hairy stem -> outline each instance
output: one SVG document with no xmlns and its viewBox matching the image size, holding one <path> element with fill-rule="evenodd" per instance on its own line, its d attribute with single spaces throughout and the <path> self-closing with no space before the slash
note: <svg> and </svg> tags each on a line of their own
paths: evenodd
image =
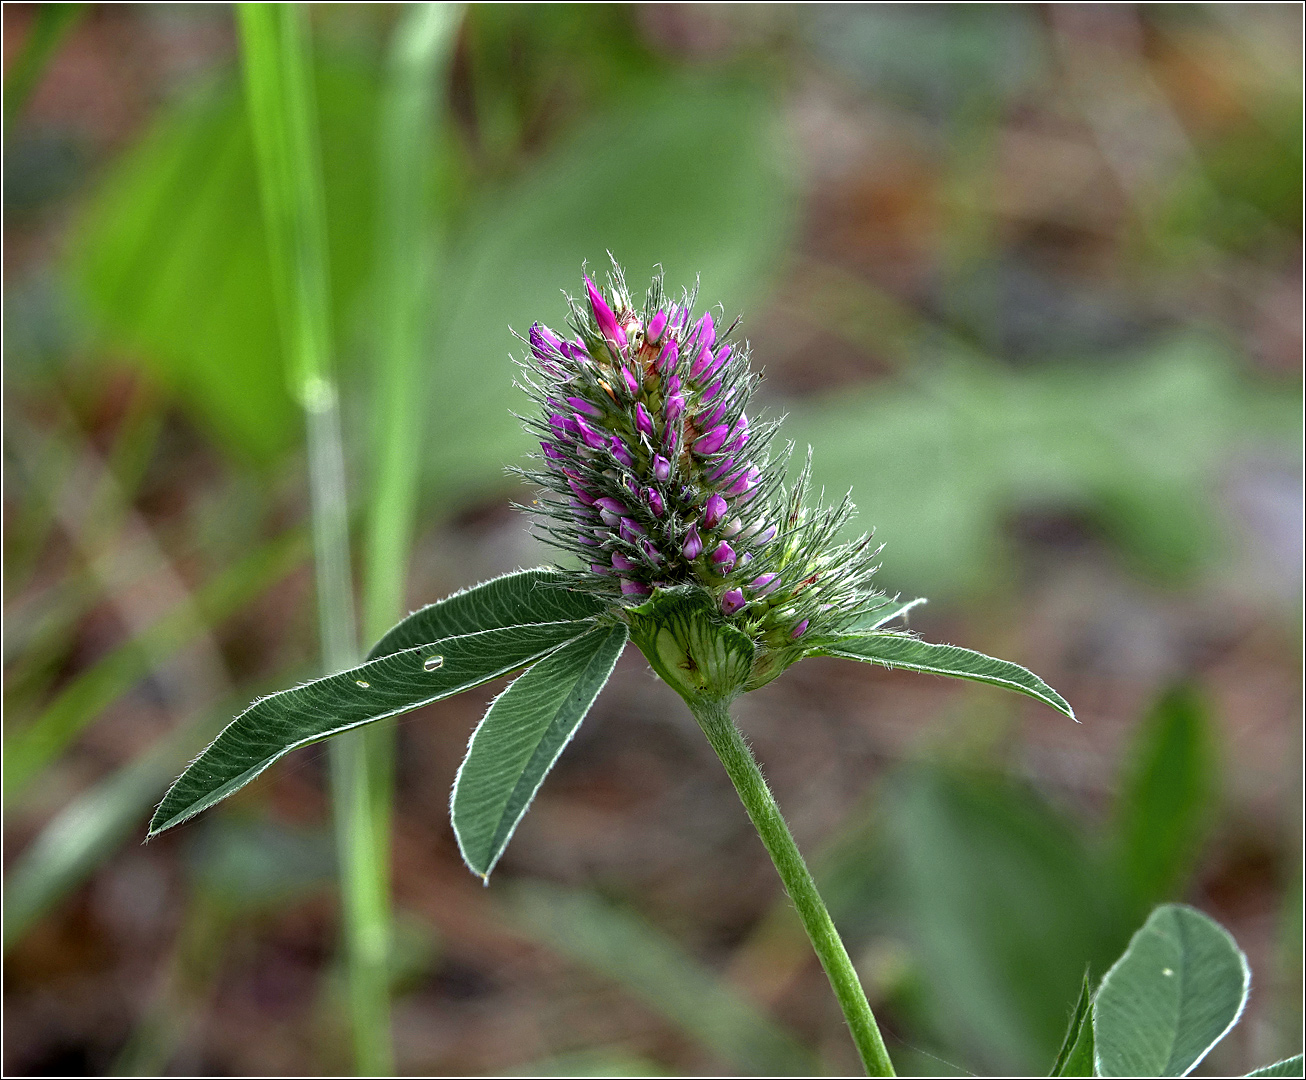
<svg viewBox="0 0 1306 1080">
<path fill-rule="evenodd" d="M 716 700 L 689 701 L 691 709 L 724 766 L 780 876 L 830 982 L 869 1076 L 895 1076 L 894 1070 L 876 1022 L 849 957 L 812 878 L 753 755 L 730 716 L 727 702 Z"/>
</svg>

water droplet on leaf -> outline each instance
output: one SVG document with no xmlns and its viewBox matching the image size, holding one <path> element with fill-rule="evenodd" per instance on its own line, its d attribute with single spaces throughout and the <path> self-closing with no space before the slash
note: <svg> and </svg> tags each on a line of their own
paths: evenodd
<svg viewBox="0 0 1306 1080">
<path fill-rule="evenodd" d="M 370 688 L 370 684 L 366 681 L 360 679 L 356 680 L 356 684 L 360 687 L 365 688 Z"/>
<path fill-rule="evenodd" d="M 444 657 L 440 655 L 434 655 L 425 659 L 423 666 L 426 671 L 433 671 L 442 667 L 444 662 Z"/>
</svg>

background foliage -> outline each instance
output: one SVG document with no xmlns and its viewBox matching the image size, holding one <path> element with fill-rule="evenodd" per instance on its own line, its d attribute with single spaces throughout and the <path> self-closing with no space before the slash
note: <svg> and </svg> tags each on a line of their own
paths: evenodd
<svg viewBox="0 0 1306 1080">
<path fill-rule="evenodd" d="M 885 547 L 884 587 L 932 599 L 912 620 L 927 635 L 1025 662 L 1069 697 L 1084 725 L 988 691 L 821 659 L 744 700 L 740 716 L 805 849 L 812 850 L 901 1072 L 1044 1070 L 1058 1047 L 1087 963 L 1099 978 L 1156 901 L 1185 898 L 1228 926 L 1257 972 L 1247 1018 L 1198 1071 L 1235 1072 L 1300 1050 L 1300 11 L 1290 6 L 471 6 L 459 31 L 425 176 L 431 221 L 420 505 L 408 604 L 546 557 L 507 502 L 529 496 L 502 469 L 525 453 L 508 329 L 564 316 L 558 291 L 613 250 L 638 286 L 654 262 L 746 318 L 767 401 L 832 492 L 850 488 Z M 5 331 L 5 1070 L 10 1072 L 335 1072 L 345 1063 L 322 753 L 303 749 L 216 812 L 143 848 L 137 843 L 168 780 L 248 700 L 315 672 L 300 422 L 285 380 L 230 13 L 224 8 L 6 6 Z M 403 1072 L 618 1073 L 847 1070 L 852 1049 L 769 866 L 684 708 L 629 656 L 538 798 L 487 891 L 462 870 L 446 811 L 454 768 L 491 691 L 430 706 L 401 725 L 394 843 L 396 1048 Z M 383 55 L 398 12 L 345 4 L 312 12 L 337 344 L 353 507 L 366 503 L 386 264 L 377 240 Z"/>
</svg>

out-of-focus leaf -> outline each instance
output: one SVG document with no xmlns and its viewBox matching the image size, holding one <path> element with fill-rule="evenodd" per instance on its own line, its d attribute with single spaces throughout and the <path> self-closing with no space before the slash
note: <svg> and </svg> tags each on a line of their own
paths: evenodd
<svg viewBox="0 0 1306 1080">
<path fill-rule="evenodd" d="M 816 650 L 815 655 L 824 655 L 875 663 L 891 668 L 898 667 L 920 672 L 947 676 L 981 682 L 1026 694 L 1074 719 L 1073 711 L 1065 699 L 1038 677 L 1021 666 L 960 647 L 926 642 L 898 633 L 858 633 L 845 636 Z"/>
<path fill-rule="evenodd" d="M 34 721 L 14 732 L 5 742 L 4 783 L 6 801 L 13 798 L 81 732 L 87 725 L 161 661 L 211 627 L 228 618 L 284 576 L 304 559 L 307 551 L 306 536 L 295 532 L 263 546 L 198 590 L 188 603 L 162 617 L 148 630 L 115 649 L 78 676 Z"/>
<path fill-rule="evenodd" d="M 1066 1034 L 1050 1075 L 1054 1077 L 1063 1076 L 1093 1076 L 1092 993 L 1087 971 Z"/>
<path fill-rule="evenodd" d="M 1246 1074 L 1247 1077 L 1303 1077 L 1303 1055 L 1297 1055 L 1263 1067 Z"/>
<path fill-rule="evenodd" d="M 936 768 L 907 771 L 887 785 L 881 799 L 892 861 L 896 914 L 912 944 L 930 995 L 936 1030 L 961 1053 L 992 1071 L 1033 1075 L 1053 1060 L 1066 1028 L 1065 1006 L 1082 984 L 1084 967 L 1109 963 L 1107 924 L 1116 912 L 1109 881 L 1094 865 L 1084 840 L 1072 826 L 1029 792 L 995 776 L 957 774 Z"/>
<path fill-rule="evenodd" d="M 740 998 L 719 978 L 635 914 L 588 895 L 537 882 L 515 884 L 508 895 L 508 916 L 538 941 L 608 977 L 667 1018 L 732 1066 L 756 1075 L 816 1075 L 816 1061 L 792 1035 L 760 1014 L 753 1005 Z"/>
<path fill-rule="evenodd" d="M 298 430 L 297 412 L 288 393 L 248 122 L 236 82 L 227 78 L 163 115 L 148 135 L 117 162 L 75 229 L 68 268 L 106 342 L 140 359 L 164 384 L 173 387 L 200 420 L 226 446 L 252 461 L 266 461 L 291 443 Z M 338 57 L 317 63 L 316 87 L 337 338 L 369 268 L 372 249 L 376 86 L 368 71 Z"/>
<path fill-rule="evenodd" d="M 604 606 L 593 596 L 567 588 L 564 576 L 546 567 L 510 573 L 458 592 L 414 612 L 387 632 L 367 655 L 371 659 L 452 636 L 533 623 L 575 621 L 593 618 L 603 612 Z"/>
<path fill-rule="evenodd" d="M 473 735 L 456 780 L 451 803 L 453 828 L 465 863 L 483 878 L 488 878 L 543 781 L 607 681 L 629 638 L 624 622 L 611 627 L 598 628 L 559 649 L 529 669 L 494 701 Z"/>
<path fill-rule="evenodd" d="M 1133 938 L 1125 952 L 1104 977 L 1094 1003 L 1095 1062 L 1097 1075 L 1147 1077 L 1187 1075 L 1238 1021 L 1247 1000 L 1251 976 L 1247 960 L 1227 931 L 1208 916 L 1185 905 L 1167 904 L 1156 909 Z"/>
<path fill-rule="evenodd" d="M 1210 811 L 1214 769 L 1204 705 L 1195 687 L 1179 685 L 1162 696 L 1142 726 L 1120 794 L 1115 837 L 1116 858 L 1124 883 L 1138 908 L 1145 912 L 1180 886 L 1194 856 Z"/>
<path fill-rule="evenodd" d="M 274 907 L 330 883 L 335 866 L 335 849 L 329 829 L 294 829 L 263 820 L 248 820 L 227 815 L 210 819 L 194 838 L 188 851 L 192 879 L 210 901 L 232 911 Z"/>
<path fill-rule="evenodd" d="M 177 730 L 146 752 L 73 800 L 51 820 L 6 874 L 3 913 L 4 917 L 3 938 L 6 951 L 45 912 L 97 868 L 131 834 L 138 822 L 147 817 L 160 795 L 177 772 L 220 728 L 231 714 L 228 706 L 224 706 Z"/>
<path fill-rule="evenodd" d="M 777 111 L 772 91 L 759 81 L 680 80 L 644 91 L 583 128 L 515 186 L 486 196 L 454 255 L 446 288 L 457 293 L 446 331 L 436 342 L 432 376 L 442 438 L 431 443 L 430 486 L 444 496 L 503 484 L 503 464 L 518 462 L 531 445 L 511 411 L 523 409 L 526 400 L 515 386 L 508 325 L 523 334 L 536 319 L 561 326 L 568 314 L 558 289 L 577 290 L 582 260 L 602 273 L 610 249 L 626 269 L 637 294 L 656 263 L 664 265 L 669 287 L 691 286 L 700 272 L 705 302 L 721 302 L 731 317 L 760 292 L 777 271 L 793 218 L 793 193 L 777 133 Z"/>
<path fill-rule="evenodd" d="M 7 139 L 14 123 L 61 41 L 80 19 L 87 5 L 80 3 L 40 3 L 17 55 L 8 65 L 4 79 L 3 135 Z"/>
<path fill-rule="evenodd" d="M 564 622 L 511 627 L 455 637 L 394 653 L 322 679 L 260 699 L 235 719 L 169 789 L 151 821 L 150 836 L 184 821 L 238 790 L 290 751 L 468 690 L 528 665 L 593 629 L 593 622 Z"/>
<path fill-rule="evenodd" d="M 1147 573 L 1166 581 L 1188 574 L 1219 548 L 1221 517 L 1211 479 L 1249 441 L 1286 448 L 1300 440 L 1300 407 L 1290 392 L 1274 390 L 1239 376 L 1231 358 L 1209 338 L 1187 337 L 1157 344 L 1147 355 L 1015 372 L 972 360 L 931 366 L 903 386 L 870 389 L 792 405 L 783 436 L 814 447 L 814 482 L 833 491 L 851 490 L 869 523 L 886 545 L 885 575 L 912 588 L 950 595 L 980 592 L 1007 561 L 1002 530 L 1012 510 L 1042 508 L 1082 513 L 1101 528 Z"/>
</svg>

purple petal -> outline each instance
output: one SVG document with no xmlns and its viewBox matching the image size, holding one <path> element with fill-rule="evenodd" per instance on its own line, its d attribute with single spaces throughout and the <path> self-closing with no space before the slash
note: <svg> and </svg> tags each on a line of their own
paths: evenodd
<svg viewBox="0 0 1306 1080">
<path fill-rule="evenodd" d="M 790 634 L 791 639 L 796 639 L 801 636 L 807 630 L 809 623 L 809 619 L 803 619 L 793 628 Z"/>
<path fill-rule="evenodd" d="M 565 436 L 579 434 L 579 429 L 574 419 L 555 412 L 549 416 L 548 423 L 550 427 L 560 439 L 566 441 Z"/>
<path fill-rule="evenodd" d="M 654 367 L 661 376 L 669 375 L 676 370 L 679 358 L 679 348 L 677 340 L 673 337 L 668 339 L 662 347 Z"/>
<path fill-rule="evenodd" d="M 619 371 L 628 391 L 632 396 L 638 393 L 639 386 L 636 377 L 632 371 L 623 365 Z"/>
<path fill-rule="evenodd" d="M 575 423 L 585 444 L 592 449 L 598 450 L 606 447 L 606 441 L 603 435 L 596 431 L 581 417 L 576 417 Z"/>
<path fill-rule="evenodd" d="M 667 453 L 674 456 L 678 452 L 679 446 L 679 431 L 674 422 L 669 421 L 664 427 L 662 439 L 663 446 Z"/>
<path fill-rule="evenodd" d="M 596 505 L 602 510 L 606 510 L 619 516 L 629 513 L 629 509 L 620 501 L 614 498 L 605 496 L 595 500 Z"/>
<path fill-rule="evenodd" d="M 722 420 L 728 408 L 728 399 L 722 399 L 711 409 L 698 415 L 696 422 L 701 429 L 711 428 Z"/>
<path fill-rule="evenodd" d="M 712 379 L 721 369 L 731 354 L 732 350 L 730 346 L 725 346 L 716 354 L 716 358 L 703 374 L 703 380 Z"/>
<path fill-rule="evenodd" d="M 662 517 L 665 511 L 665 505 L 660 492 L 653 488 L 647 488 L 645 492 L 647 502 L 653 515 L 658 518 Z"/>
<path fill-rule="evenodd" d="M 718 379 L 706 388 L 702 393 L 703 402 L 711 402 L 720 392 L 722 388 L 722 382 Z"/>
<path fill-rule="evenodd" d="M 734 468 L 735 460 L 733 457 L 727 457 L 718 467 L 708 474 L 709 480 L 716 481 L 728 473 Z"/>
<path fill-rule="evenodd" d="M 544 441 L 539 443 L 547 459 L 554 461 L 561 461 L 566 460 L 565 455 L 551 442 Z"/>
<path fill-rule="evenodd" d="M 740 495 L 747 491 L 755 485 L 760 475 L 760 470 L 754 466 L 750 466 L 735 479 L 726 490 L 726 494 L 733 495 Z"/>
<path fill-rule="evenodd" d="M 567 482 L 572 491 L 581 502 L 587 506 L 591 506 L 595 504 L 595 498 L 583 485 L 572 479 L 568 478 Z"/>
<path fill-rule="evenodd" d="M 725 592 L 721 598 L 721 608 L 723 613 L 727 615 L 732 615 L 741 609 L 747 604 L 741 589 L 732 589 Z"/>
<path fill-rule="evenodd" d="M 627 468 L 635 468 L 635 463 L 633 457 L 619 436 L 614 435 L 610 437 L 610 448 L 613 455 L 619 462 Z"/>
<path fill-rule="evenodd" d="M 703 315 L 695 327 L 696 340 L 699 345 L 710 350 L 715 342 L 716 336 L 714 323 L 710 312 Z"/>
<path fill-rule="evenodd" d="M 644 528 L 630 518 L 622 518 L 618 527 L 618 535 L 629 543 L 636 543 L 639 538 L 645 534 Z"/>
<path fill-rule="evenodd" d="M 775 538 L 778 530 L 776 524 L 771 524 L 759 532 L 752 542 L 754 547 L 760 547 L 765 545 Z"/>
<path fill-rule="evenodd" d="M 532 351 L 536 358 L 542 361 L 548 361 L 554 353 L 561 351 L 562 340 L 550 330 L 536 321 L 529 330 L 529 339 Z"/>
<path fill-rule="evenodd" d="M 603 576 L 609 575 L 611 571 L 610 568 L 599 563 L 591 563 L 590 568 L 593 573 Z"/>
<path fill-rule="evenodd" d="M 750 581 L 749 588 L 759 597 L 764 597 L 775 591 L 779 587 L 780 581 L 779 575 L 775 573 L 765 573 Z"/>
<path fill-rule="evenodd" d="M 566 399 L 567 403 L 578 412 L 590 418 L 599 418 L 603 416 L 603 410 L 592 403 L 581 398 L 572 396 Z"/>
<path fill-rule="evenodd" d="M 712 354 L 709 346 L 704 345 L 691 365 L 689 373 L 691 378 L 698 380 L 702 378 L 712 360 Z"/>
<path fill-rule="evenodd" d="M 647 436 L 652 437 L 654 430 L 654 426 L 652 418 L 644 404 L 641 402 L 636 404 L 636 415 L 635 419 L 638 430 Z"/>
<path fill-rule="evenodd" d="M 660 310 L 655 315 L 649 324 L 646 340 L 652 344 L 656 344 L 660 339 L 667 323 L 667 317 L 666 313 Z"/>
<path fill-rule="evenodd" d="M 713 528 L 721 521 L 728 509 L 728 505 L 725 499 L 719 494 L 713 494 L 707 501 L 703 516 L 703 523 L 708 528 Z"/>
<path fill-rule="evenodd" d="M 678 393 L 673 393 L 668 396 L 665 403 L 665 411 L 668 421 L 674 422 L 683 414 L 685 407 L 685 399 L 683 395 Z"/>
<path fill-rule="evenodd" d="M 734 565 L 736 561 L 736 555 L 733 549 L 724 539 L 710 554 L 709 559 L 720 572 L 727 573 Z"/>
<path fill-rule="evenodd" d="M 719 451 L 725 442 L 729 432 L 728 425 L 720 424 L 698 438 L 693 445 L 694 452 L 702 456 L 710 455 Z"/>
<path fill-rule="evenodd" d="M 596 322 L 604 337 L 615 343 L 618 339 L 619 327 L 615 316 L 612 310 L 602 297 L 594 283 L 589 277 L 585 276 L 585 283 L 592 311 Z"/>
<path fill-rule="evenodd" d="M 622 578 L 621 581 L 621 592 L 625 595 L 629 595 L 646 596 L 651 595 L 652 590 L 649 586 Z"/>
<path fill-rule="evenodd" d="M 661 555 L 651 541 L 645 539 L 640 541 L 639 546 L 648 561 L 655 565 L 661 564 L 663 560 Z"/>
<path fill-rule="evenodd" d="M 691 526 L 682 545 L 682 553 L 685 559 L 691 562 L 699 557 L 703 546 L 697 530 L 696 526 Z"/>
<path fill-rule="evenodd" d="M 660 455 L 654 455 L 652 466 L 654 477 L 660 481 L 665 481 L 670 478 L 671 470 L 671 465 L 668 459 Z"/>
<path fill-rule="evenodd" d="M 611 562 L 613 567 L 620 571 L 630 571 L 636 568 L 638 564 L 619 553 L 614 552 L 611 557 Z"/>
</svg>

